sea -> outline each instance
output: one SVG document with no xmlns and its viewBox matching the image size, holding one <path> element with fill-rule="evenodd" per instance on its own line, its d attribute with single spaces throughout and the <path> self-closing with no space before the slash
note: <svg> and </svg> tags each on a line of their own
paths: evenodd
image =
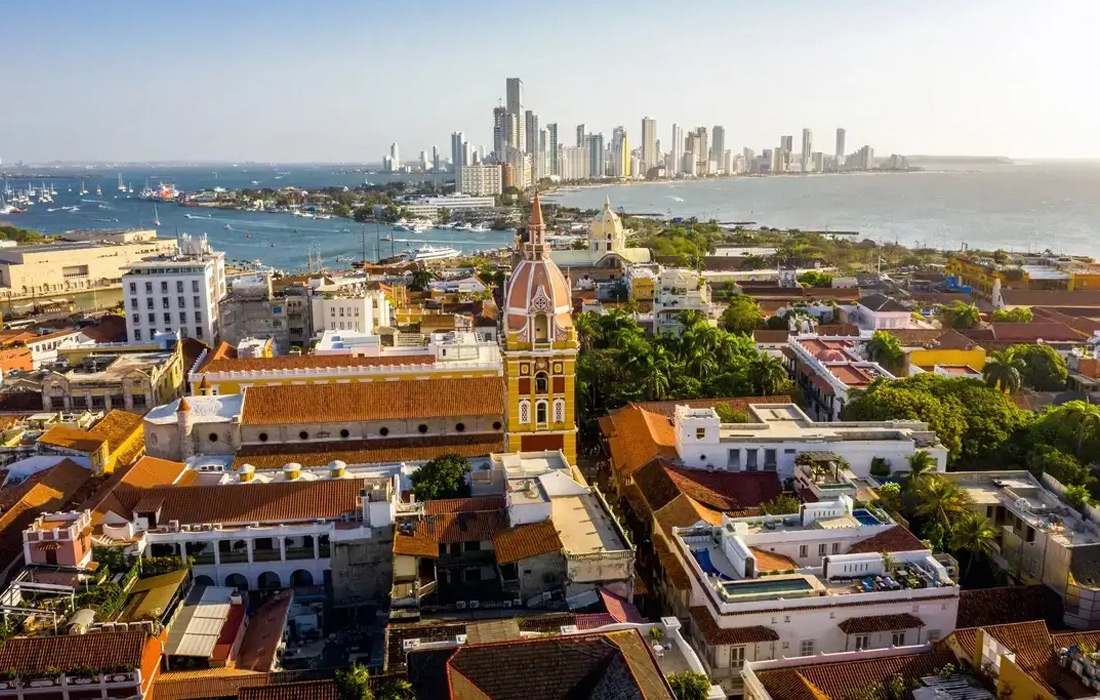
<svg viewBox="0 0 1100 700">
<path fill-rule="evenodd" d="M 515 231 L 466 232 L 449 229 L 430 229 L 420 233 L 393 230 L 391 225 L 371 223 L 361 224 L 349 219 L 310 219 L 285 214 L 183 206 L 172 203 L 155 204 L 137 197 L 148 182 L 154 188 L 160 183 L 171 184 L 184 193 L 220 186 L 229 189 L 295 186 L 304 189 L 379 184 L 394 180 L 422 180 L 420 175 L 370 173 L 361 166 L 227 165 L 204 167 L 140 167 L 100 169 L 20 168 L 23 175 L 36 175 L 33 179 L 12 174 L 1 179 L 17 190 L 49 184 L 57 193 L 52 204 L 33 203 L 26 213 L 0 216 L 0 222 L 51 234 L 90 229 L 156 228 L 160 237 L 172 237 L 183 234 L 206 235 L 213 249 L 226 252 L 227 262 L 250 265 L 257 263 L 290 273 L 306 270 L 310 259 L 319 256 L 327 269 L 349 268 L 352 261 L 374 261 L 425 245 L 450 246 L 468 254 L 512 245 Z M 135 194 L 119 192 L 119 177 Z M 426 176 L 438 180 L 448 179 L 445 174 Z M 79 195 L 82 183 L 90 194 Z M 96 186 L 101 187 L 102 197 L 96 196 Z M 159 218 L 160 226 L 154 226 L 154 217 Z"/>
<path fill-rule="evenodd" d="M 546 200 L 589 210 L 599 208 L 608 197 L 614 208 L 628 213 L 752 223 L 759 226 L 854 232 L 861 238 L 949 250 L 976 248 L 1100 256 L 1100 162 L 1063 161 L 1001 163 L 994 161 L 960 166 L 956 161 L 914 172 L 748 177 L 559 188 L 546 196 Z M 153 204 L 118 191 L 118 176 L 138 193 L 146 184 L 171 183 L 184 192 L 207 188 L 352 186 L 369 182 L 377 185 L 392 179 L 422 179 L 420 175 L 382 175 L 354 165 L 238 165 L 21 170 L 42 176 L 33 180 L 12 175 L 6 181 L 15 189 L 49 182 L 58 193 L 53 204 L 34 204 L 26 214 L 0 216 L 0 220 L 53 235 L 76 229 L 109 229 L 153 226 Z M 255 262 L 289 272 L 305 269 L 310 255 L 320 254 L 327 267 L 339 267 L 364 256 L 371 261 L 426 244 L 452 246 L 467 253 L 510 245 L 512 231 L 480 233 L 433 229 L 417 234 L 344 219 L 312 220 L 290 215 L 159 205 L 159 235 L 206 234 L 215 249 L 226 251 L 228 261 Z M 81 181 L 92 194 L 79 196 Z M 444 174 L 426 176 L 443 181 L 452 177 Z M 103 197 L 97 201 L 95 186 L 102 187 Z"/>
</svg>

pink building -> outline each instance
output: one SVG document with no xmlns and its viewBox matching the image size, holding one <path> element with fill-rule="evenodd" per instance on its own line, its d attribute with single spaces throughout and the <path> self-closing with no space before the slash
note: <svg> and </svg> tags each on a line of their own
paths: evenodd
<svg viewBox="0 0 1100 700">
<path fill-rule="evenodd" d="M 24 558 L 27 565 L 42 565 L 72 568 L 85 568 L 91 561 L 92 556 L 91 529 L 91 511 L 85 510 L 80 512 L 74 511 L 41 514 L 23 533 Z"/>
</svg>

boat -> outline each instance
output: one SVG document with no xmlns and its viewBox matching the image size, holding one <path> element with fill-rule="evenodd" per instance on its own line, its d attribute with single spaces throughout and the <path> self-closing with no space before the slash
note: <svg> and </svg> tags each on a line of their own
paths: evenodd
<svg viewBox="0 0 1100 700">
<path fill-rule="evenodd" d="M 100 185 L 97 185 L 96 190 L 96 192 L 97 198 L 101 199 L 103 195 L 102 194 L 102 190 Z"/>
<path fill-rule="evenodd" d="M 392 235 L 391 234 L 387 234 L 383 236 L 378 240 L 390 242 L 394 240 Z"/>
<path fill-rule="evenodd" d="M 457 250 L 451 247 L 434 247 L 430 245 L 426 245 L 411 251 L 408 256 L 409 260 L 415 262 L 428 262 L 459 257 L 462 254 Z"/>
<path fill-rule="evenodd" d="M 485 233 L 491 231 L 490 227 L 484 223 L 480 223 L 469 230 L 472 232 L 479 233 Z"/>
<path fill-rule="evenodd" d="M 118 188 L 117 186 L 118 191 L 125 193 L 127 190 L 127 188 L 123 181 L 121 172 L 118 176 Z"/>
<path fill-rule="evenodd" d="M 462 223 L 455 226 L 454 229 L 458 231 L 473 231 L 473 226 L 468 223 Z"/>
<path fill-rule="evenodd" d="M 84 182 L 81 180 L 79 192 L 80 197 L 81 196 L 85 196 L 89 194 L 89 192 L 84 185 Z"/>
<path fill-rule="evenodd" d="M 231 225 L 230 224 L 226 224 L 224 227 L 225 230 L 233 230 Z"/>
<path fill-rule="evenodd" d="M 161 222 L 160 221 L 159 216 L 156 205 L 154 205 L 154 218 L 153 222 L 155 226 L 161 226 Z"/>
</svg>

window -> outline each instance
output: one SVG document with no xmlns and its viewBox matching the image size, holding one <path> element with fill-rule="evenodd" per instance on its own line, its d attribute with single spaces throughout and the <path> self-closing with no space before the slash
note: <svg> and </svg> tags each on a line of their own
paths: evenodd
<svg viewBox="0 0 1100 700">
<path fill-rule="evenodd" d="M 746 471 L 754 471 L 754 472 L 758 470 L 758 451 L 755 449 L 748 449 L 746 452 Z"/>
<path fill-rule="evenodd" d="M 192 280 L 192 292 L 195 293 L 199 292 L 199 282 L 196 280 Z"/>
<path fill-rule="evenodd" d="M 345 428 L 340 430 L 340 437 L 345 439 L 349 437 L 350 433 L 348 429 Z"/>
<path fill-rule="evenodd" d="M 480 551 L 480 541 L 470 541 L 465 543 L 464 544 L 464 551 L 469 552 L 476 551 Z"/>
<path fill-rule="evenodd" d="M 803 559 L 808 557 L 808 545 L 800 545 L 799 552 L 799 557 Z"/>
<path fill-rule="evenodd" d="M 505 564 L 500 567 L 501 575 L 502 580 L 513 581 L 518 579 L 518 569 L 517 564 L 513 563 Z"/>
<path fill-rule="evenodd" d="M 149 297 L 146 300 L 146 308 L 149 310 L 155 308 L 155 304 L 153 298 Z"/>
<path fill-rule="evenodd" d="M 131 309 L 137 309 L 139 305 L 138 302 L 137 298 L 132 298 L 131 297 L 130 302 Z"/>
<path fill-rule="evenodd" d="M 148 280 L 145 284 L 145 290 L 146 294 L 151 294 L 153 290 L 152 282 Z"/>
<path fill-rule="evenodd" d="M 892 635 L 892 646 L 905 646 L 906 642 L 906 634 L 903 630 L 902 632 L 894 632 Z"/>
<path fill-rule="evenodd" d="M 727 466 L 730 471 L 740 471 L 740 449 L 728 449 L 728 457 Z"/>
<path fill-rule="evenodd" d="M 192 300 L 192 306 L 197 307 L 201 305 L 200 299 L 198 296 L 194 296 Z"/>
<path fill-rule="evenodd" d="M 831 548 L 832 554 L 838 554 L 840 550 L 840 543 L 838 542 L 833 542 Z"/>
<path fill-rule="evenodd" d="M 503 424 L 499 421 L 494 421 L 492 425 L 493 430 L 500 430 Z"/>
<path fill-rule="evenodd" d="M 546 401 L 538 401 L 536 404 L 536 424 L 544 424 L 548 422 L 548 405 Z"/>
<path fill-rule="evenodd" d="M 388 435 L 389 434 L 389 430 L 387 427 L 383 427 L 379 429 L 379 434 L 384 437 Z"/>
<path fill-rule="evenodd" d="M 808 640 L 801 640 L 800 645 L 800 656 L 812 656 L 815 652 L 815 640 L 810 639 Z"/>
<path fill-rule="evenodd" d="M 818 549 L 818 556 L 822 556 L 826 555 L 827 551 L 827 543 L 820 543 Z"/>
<path fill-rule="evenodd" d="M 142 340 L 142 331 L 139 329 L 135 329 L 134 332 L 134 338 L 137 342 Z"/>
<path fill-rule="evenodd" d="M 535 391 L 539 394 L 545 394 L 548 390 L 548 375 L 544 372 L 538 372 L 535 377 Z"/>
<path fill-rule="evenodd" d="M 169 312 L 164 312 L 163 316 L 164 322 L 166 326 L 170 327 L 172 322 L 171 319 L 171 313 Z"/>
<path fill-rule="evenodd" d="M 183 281 L 177 281 L 176 284 L 176 292 L 181 295 L 184 291 L 184 285 Z"/>
<path fill-rule="evenodd" d="M 299 432 L 299 437 L 301 440 L 305 440 L 309 437 L 307 431 L 304 430 Z"/>
<path fill-rule="evenodd" d="M 777 461 L 776 457 L 777 453 L 776 449 L 765 449 L 765 463 L 764 467 L 765 471 L 776 471 L 777 467 Z"/>
<path fill-rule="evenodd" d="M 214 443 L 218 441 L 219 437 L 217 433 L 210 433 L 208 437 L 210 442 Z"/>
<path fill-rule="evenodd" d="M 203 338 L 203 329 L 200 327 L 196 327 L 195 332 L 195 337 L 200 339 Z"/>
<path fill-rule="evenodd" d="M 869 639 L 868 635 L 857 635 L 855 638 L 855 650 L 860 651 L 869 648 Z"/>
<path fill-rule="evenodd" d="M 706 436 L 706 432 L 705 428 L 696 428 L 696 440 L 703 440 Z"/>
<path fill-rule="evenodd" d="M 465 431 L 465 427 L 464 423 L 460 422 L 455 425 L 455 430 L 460 433 Z"/>
<path fill-rule="evenodd" d="M 554 404 L 554 423 L 565 423 L 565 403 L 564 399 L 555 399 Z"/>
<path fill-rule="evenodd" d="M 519 420 L 520 424 L 530 424 L 530 401 L 522 400 L 519 405 Z"/>
<path fill-rule="evenodd" d="M 732 668 L 738 669 L 743 666 L 745 659 L 745 647 L 741 646 L 731 647 L 730 664 Z"/>
<path fill-rule="evenodd" d="M 161 300 L 163 309 L 167 309 L 170 308 L 170 299 L 167 297 L 162 297 Z"/>
<path fill-rule="evenodd" d="M 203 319 L 201 311 L 195 311 L 194 314 L 194 319 L 195 323 L 202 323 Z"/>
<path fill-rule="evenodd" d="M 266 432 L 260 432 L 258 435 L 258 439 L 262 442 L 266 442 L 267 441 L 269 436 Z"/>
<path fill-rule="evenodd" d="M 129 285 L 129 289 L 130 293 L 135 294 L 137 293 L 137 284 L 134 282 L 130 282 Z"/>
<path fill-rule="evenodd" d="M 167 293 L 168 291 L 168 282 L 166 281 L 162 281 L 160 285 L 160 289 L 161 293 Z"/>
<path fill-rule="evenodd" d="M 186 301 L 184 297 L 177 297 L 177 307 L 182 309 L 187 307 L 186 306 Z"/>
<path fill-rule="evenodd" d="M 181 324 L 185 324 L 187 320 L 186 312 L 180 312 L 179 315 L 179 321 Z"/>
<path fill-rule="evenodd" d="M 147 319 L 148 317 L 148 323 L 152 325 L 156 324 L 156 317 L 155 313 L 149 313 Z"/>
<path fill-rule="evenodd" d="M 334 318 L 335 316 L 336 318 L 336 309 L 337 308 L 333 307 L 330 310 L 330 316 Z"/>
<path fill-rule="evenodd" d="M 426 424 L 420 424 L 417 429 L 419 433 L 424 434 L 428 432 L 428 425 Z"/>
</svg>

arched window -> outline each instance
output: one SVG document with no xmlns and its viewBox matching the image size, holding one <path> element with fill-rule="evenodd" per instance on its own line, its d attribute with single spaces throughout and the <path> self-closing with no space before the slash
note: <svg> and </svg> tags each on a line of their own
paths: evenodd
<svg viewBox="0 0 1100 700">
<path fill-rule="evenodd" d="M 548 423 L 548 402 L 544 400 L 536 401 L 536 424 L 540 425 Z"/>
<path fill-rule="evenodd" d="M 538 372 L 535 377 L 535 391 L 539 394 L 544 394 L 548 392 L 548 374 L 545 372 Z"/>
<path fill-rule="evenodd" d="M 530 423 L 530 402 L 526 400 L 521 400 L 519 404 L 519 424 L 526 424 Z"/>
<path fill-rule="evenodd" d="M 554 400 L 553 412 L 554 422 L 557 423 L 565 423 L 565 400 L 560 398 Z"/>
<path fill-rule="evenodd" d="M 549 314 L 537 313 L 534 318 L 534 340 L 537 342 L 545 342 L 550 340 L 549 318 Z"/>
</svg>

